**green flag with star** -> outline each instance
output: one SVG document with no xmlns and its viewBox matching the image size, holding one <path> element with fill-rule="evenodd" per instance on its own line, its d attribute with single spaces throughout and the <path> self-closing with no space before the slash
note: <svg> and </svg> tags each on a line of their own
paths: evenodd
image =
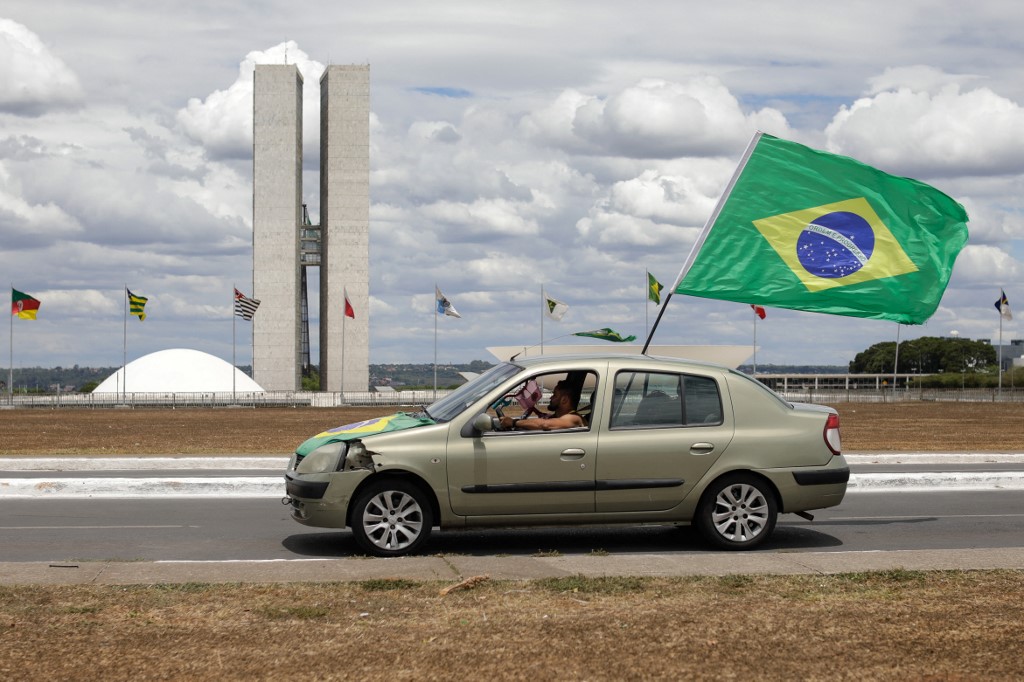
<svg viewBox="0 0 1024 682">
<path fill-rule="evenodd" d="M 967 213 L 961 205 L 937 189 L 916 180 L 890 175 L 850 158 L 827 153 L 758 132 L 733 179 L 685 262 L 672 291 L 693 296 L 855 317 L 890 320 L 906 324 L 922 324 L 934 313 L 946 288 L 956 257 L 967 241 Z"/>
</svg>

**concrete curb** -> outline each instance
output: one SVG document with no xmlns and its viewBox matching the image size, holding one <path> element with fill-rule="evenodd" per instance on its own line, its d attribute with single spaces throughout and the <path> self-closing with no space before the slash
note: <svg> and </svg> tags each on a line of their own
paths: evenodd
<svg viewBox="0 0 1024 682">
<path fill-rule="evenodd" d="M 580 575 L 591 577 L 616 576 L 660 577 L 768 574 L 780 575 L 831 574 L 887 570 L 1024 570 L 1024 548 L 999 548 L 995 549 L 834 552 L 729 552 L 626 554 L 604 556 L 580 555 L 550 557 L 520 556 L 415 556 L 389 559 L 367 558 L 312 559 L 259 561 L 49 562 L 0 563 L 0 585 L 90 584 L 111 585 L 187 583 L 275 583 L 352 581 L 394 578 L 423 581 L 455 581 L 482 574 L 500 580 L 527 580 Z"/>
<path fill-rule="evenodd" d="M 5 458 L 0 461 L 7 472 L 42 472 L 42 476 L 0 479 L 0 499 L 49 498 L 97 498 L 256 497 L 279 498 L 284 496 L 283 471 L 287 465 L 288 457 L 187 457 L 156 456 L 148 457 L 87 458 L 73 457 L 33 458 Z M 874 473 L 853 473 L 848 490 L 850 494 L 874 492 L 923 492 L 939 490 L 1024 490 L 1024 471 L 972 471 L 966 472 Z M 847 460 L 852 466 L 907 464 L 927 465 L 1024 463 L 1024 453 L 879 453 L 847 455 Z M 170 471 L 232 470 L 269 471 L 266 476 L 174 476 Z M 105 477 L 61 476 L 67 472 L 110 472 L 129 471 L 152 471 L 156 475 L 141 477 Z"/>
</svg>

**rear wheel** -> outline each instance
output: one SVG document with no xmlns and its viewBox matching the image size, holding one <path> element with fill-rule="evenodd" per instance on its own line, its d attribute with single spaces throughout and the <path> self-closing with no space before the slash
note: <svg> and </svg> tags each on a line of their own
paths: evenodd
<svg viewBox="0 0 1024 682">
<path fill-rule="evenodd" d="M 356 543 L 368 553 L 377 556 L 398 556 L 416 552 L 427 540 L 433 524 L 432 510 L 426 495 L 416 485 L 400 479 L 388 479 L 368 486 L 356 499 L 352 507 L 351 527 Z"/>
<path fill-rule="evenodd" d="M 772 490 L 765 481 L 749 474 L 733 474 L 718 480 L 706 491 L 697 513 L 697 526 L 704 538 L 718 548 L 730 550 L 751 549 L 761 544 L 771 535 L 777 520 L 777 504 Z"/>
</svg>

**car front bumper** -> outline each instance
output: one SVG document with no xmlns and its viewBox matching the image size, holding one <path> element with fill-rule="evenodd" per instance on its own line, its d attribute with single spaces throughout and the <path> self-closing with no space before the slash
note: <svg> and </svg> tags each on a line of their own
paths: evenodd
<svg viewBox="0 0 1024 682">
<path fill-rule="evenodd" d="M 299 474 L 291 470 L 285 474 L 287 501 L 290 506 L 292 519 L 307 526 L 330 528 L 347 528 L 347 514 L 349 505 L 355 492 L 364 479 L 370 476 L 372 472 L 360 470 L 319 474 Z"/>
</svg>

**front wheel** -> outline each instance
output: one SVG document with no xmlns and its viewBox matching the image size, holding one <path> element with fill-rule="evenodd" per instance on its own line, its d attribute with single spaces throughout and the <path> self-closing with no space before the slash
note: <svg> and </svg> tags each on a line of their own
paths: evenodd
<svg viewBox="0 0 1024 682">
<path fill-rule="evenodd" d="M 426 496 L 417 486 L 399 479 L 389 479 L 368 486 L 356 499 L 352 507 L 351 527 L 356 543 L 369 554 L 384 557 L 399 556 L 415 552 L 426 542 L 433 524 L 432 509 Z"/>
<path fill-rule="evenodd" d="M 771 535 L 777 520 L 777 505 L 773 492 L 765 481 L 749 474 L 734 474 L 718 480 L 709 487 L 697 512 L 697 527 L 707 541 L 721 549 L 734 550 L 751 549 L 761 544 Z"/>
</svg>

